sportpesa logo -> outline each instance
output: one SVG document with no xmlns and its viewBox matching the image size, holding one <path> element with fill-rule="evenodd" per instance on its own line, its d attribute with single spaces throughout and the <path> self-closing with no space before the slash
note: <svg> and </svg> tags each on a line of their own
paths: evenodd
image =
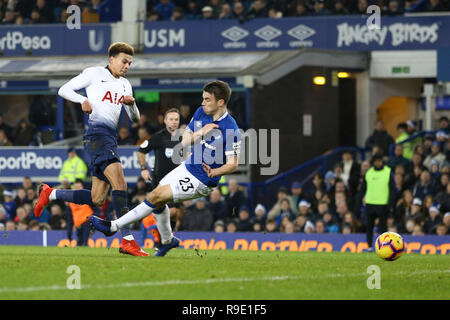
<svg viewBox="0 0 450 320">
<path fill-rule="evenodd" d="M 40 36 L 26 36 L 20 31 L 8 31 L 5 35 L 0 38 L 0 49 L 3 50 L 7 49 L 8 50 L 14 50 L 18 49 L 28 50 L 32 49 L 35 50 L 40 49 L 47 50 L 51 49 L 51 41 L 50 37 L 46 36 L 38 37 Z"/>
</svg>

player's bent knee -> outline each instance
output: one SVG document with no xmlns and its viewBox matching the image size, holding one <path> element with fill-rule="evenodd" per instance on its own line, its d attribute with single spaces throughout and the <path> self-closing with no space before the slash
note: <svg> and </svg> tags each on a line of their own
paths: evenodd
<svg viewBox="0 0 450 320">
<path fill-rule="evenodd" d="M 165 204 L 166 202 L 162 191 L 158 188 L 157 188 L 147 195 L 147 201 L 148 201 L 156 207 L 159 207 Z"/>
<path fill-rule="evenodd" d="M 96 198 L 92 198 L 92 201 L 95 206 L 99 207 L 103 206 L 103 205 L 105 202 L 106 198 L 104 197 L 100 197 Z"/>
</svg>

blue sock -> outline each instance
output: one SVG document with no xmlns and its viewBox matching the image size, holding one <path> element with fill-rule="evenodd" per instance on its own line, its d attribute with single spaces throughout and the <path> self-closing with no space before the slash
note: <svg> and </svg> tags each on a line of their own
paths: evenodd
<svg viewBox="0 0 450 320">
<path fill-rule="evenodd" d="M 92 203 L 91 192 L 91 191 L 86 189 L 76 190 L 57 189 L 55 195 L 56 195 L 56 199 L 83 205 L 83 204 L 87 204 L 93 207 L 95 207 L 96 206 Z"/>
<path fill-rule="evenodd" d="M 126 191 L 118 190 L 113 190 L 112 193 L 112 202 L 117 218 L 119 218 L 123 215 L 122 213 L 122 209 L 126 207 L 127 209 L 128 205 L 128 195 Z M 131 235 L 131 232 L 130 227 L 125 227 L 121 229 L 122 238 Z"/>
</svg>

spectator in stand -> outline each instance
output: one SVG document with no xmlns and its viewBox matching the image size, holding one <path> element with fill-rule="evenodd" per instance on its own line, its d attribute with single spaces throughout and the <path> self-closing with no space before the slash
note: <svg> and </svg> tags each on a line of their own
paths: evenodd
<svg viewBox="0 0 450 320">
<path fill-rule="evenodd" d="M 226 227 L 227 234 L 228 233 L 233 233 L 237 231 L 237 224 L 235 220 L 236 219 L 231 219 L 233 220 L 228 221 Z"/>
<path fill-rule="evenodd" d="M 450 230 L 445 224 L 441 223 L 436 226 L 436 235 L 440 236 L 444 236 L 449 234 L 449 230 Z"/>
<path fill-rule="evenodd" d="M 5 231 L 15 231 L 16 229 L 16 225 L 14 221 L 7 221 L 5 224 Z"/>
<path fill-rule="evenodd" d="M 446 212 L 443 217 L 443 223 L 448 229 L 449 231 L 450 229 L 450 212 Z"/>
<path fill-rule="evenodd" d="M 26 190 L 24 191 L 28 191 L 30 189 L 34 189 L 34 186 L 31 178 L 27 176 L 25 178 L 24 176 L 22 183 L 22 187 Z"/>
<path fill-rule="evenodd" d="M 433 186 L 431 182 L 431 178 L 429 170 L 424 169 L 420 175 L 420 180 L 416 182 L 416 183 L 413 188 L 413 196 L 417 198 L 424 199 L 426 195 L 431 195 L 433 191 Z"/>
<path fill-rule="evenodd" d="M 445 131 L 449 136 L 450 134 L 450 127 L 448 118 L 445 116 L 441 116 L 439 120 L 439 130 L 441 130 Z"/>
<path fill-rule="evenodd" d="M 350 227 L 350 233 L 356 233 L 360 231 L 360 224 L 358 220 L 357 220 L 352 212 L 346 212 L 343 217 L 341 225 L 341 232 L 344 233 L 344 229 L 345 225 L 351 226 Z"/>
<path fill-rule="evenodd" d="M 208 6 L 204 6 L 202 9 L 202 20 L 209 20 L 214 19 L 213 12 L 213 11 L 212 7 Z"/>
<path fill-rule="evenodd" d="M 325 191 L 327 192 L 331 192 L 330 191 L 335 188 L 334 187 L 336 181 L 336 177 L 334 173 L 332 171 L 328 171 L 325 175 L 325 183 L 326 187 Z"/>
<path fill-rule="evenodd" d="M 119 146 L 122 145 L 135 145 L 135 139 L 131 136 L 128 128 L 126 127 L 120 127 L 118 131 L 118 136 L 117 143 Z"/>
<path fill-rule="evenodd" d="M 312 14 L 316 16 L 320 16 L 329 15 L 332 13 L 327 9 L 325 7 L 325 1 L 323 0 L 314 0 L 313 10 Z"/>
<path fill-rule="evenodd" d="M 50 227 L 51 226 L 52 230 L 65 230 L 67 227 L 67 223 L 63 211 L 62 207 L 58 204 L 54 203 L 50 208 L 50 212 L 51 216 L 49 223 Z"/>
<path fill-rule="evenodd" d="M 426 136 L 425 134 L 424 140 L 422 145 L 423 149 L 422 157 L 425 158 L 430 154 L 431 154 L 431 147 L 434 140 L 434 135 L 427 134 Z"/>
<path fill-rule="evenodd" d="M 180 21 L 185 19 L 184 15 L 184 11 L 183 8 L 179 7 L 175 7 L 173 11 L 172 15 L 170 19 L 172 21 Z"/>
<path fill-rule="evenodd" d="M 400 123 L 397 125 L 397 129 L 398 135 L 395 141 L 395 143 L 400 143 L 410 137 L 407 130 L 408 127 L 406 123 Z M 413 155 L 413 146 L 410 141 L 403 143 L 404 150 L 403 151 L 403 155 L 406 159 L 411 160 Z"/>
<path fill-rule="evenodd" d="M 328 212 L 324 214 L 323 218 L 323 222 L 325 226 L 325 232 L 330 233 L 338 233 L 339 229 L 338 223 L 333 215 L 329 212 Z"/>
<path fill-rule="evenodd" d="M 212 230 L 216 233 L 221 233 L 225 232 L 225 225 L 223 221 L 221 220 L 219 220 L 214 223 L 214 230 Z"/>
<path fill-rule="evenodd" d="M 382 149 L 383 153 L 383 155 L 389 155 L 389 146 L 394 143 L 394 139 L 393 138 L 384 128 L 383 122 L 379 119 L 375 124 L 375 128 L 373 134 L 366 139 L 365 146 L 368 148 L 373 148 L 374 146 L 378 146 Z M 362 0 L 365 1 L 367 0 Z"/>
<path fill-rule="evenodd" d="M 296 215 L 298 212 L 298 206 L 301 199 L 305 199 L 309 197 L 301 191 L 303 191 L 301 182 L 295 181 L 294 181 L 291 186 L 291 194 L 293 195 L 288 196 L 291 198 L 293 206 L 294 212 Z"/>
<path fill-rule="evenodd" d="M 334 2 L 334 7 L 332 13 L 332 14 L 337 15 L 348 15 L 349 13 L 349 11 L 344 6 L 343 0 L 337 0 L 335 1 Z"/>
<path fill-rule="evenodd" d="M 310 15 L 309 9 L 303 0 L 300 0 L 295 3 L 295 9 L 292 15 L 290 16 L 299 17 L 304 17 Z"/>
<path fill-rule="evenodd" d="M 447 186 L 450 180 L 450 176 L 449 174 L 444 172 L 445 173 L 440 173 L 439 178 L 440 179 L 436 179 L 433 184 L 433 197 L 436 197 L 437 199 L 438 194 L 445 193 Z"/>
<path fill-rule="evenodd" d="M 244 194 L 240 189 L 239 191 L 239 186 L 237 180 L 233 179 L 229 179 L 231 180 L 228 183 L 228 193 L 225 198 L 225 201 L 227 205 L 227 217 L 230 218 L 236 218 L 238 213 L 237 210 L 248 202 Z"/>
<path fill-rule="evenodd" d="M 15 207 L 23 206 L 26 203 L 32 203 L 27 199 L 27 195 L 25 190 L 23 187 L 19 187 L 17 191 L 17 194 L 15 200 Z"/>
<path fill-rule="evenodd" d="M 353 159 L 353 154 L 348 150 L 347 150 L 343 152 L 342 157 L 341 165 L 343 169 L 343 174 L 347 176 L 348 176 L 348 184 L 349 190 L 352 195 L 356 194 L 357 189 L 359 181 L 360 173 L 361 169 L 359 164 Z"/>
<path fill-rule="evenodd" d="M 245 20 L 246 22 L 246 14 L 245 9 L 242 3 L 243 2 L 238 1 L 236 2 L 235 2 L 232 10 L 233 14 L 233 18 L 238 19 L 242 24 Z"/>
<path fill-rule="evenodd" d="M 403 145 L 401 144 L 396 144 L 394 150 L 394 156 L 390 157 L 387 163 L 387 164 L 391 169 L 395 169 L 398 165 L 400 165 L 404 167 L 402 168 L 409 169 L 411 162 L 403 156 Z"/>
<path fill-rule="evenodd" d="M 274 219 L 270 219 L 266 221 L 265 230 L 265 232 L 278 232 L 279 230 L 277 226 L 276 221 Z"/>
<path fill-rule="evenodd" d="M 4 118 L 3 114 L 0 113 L 0 131 L 3 131 L 6 136 L 8 140 L 10 140 L 12 133 L 12 128 L 4 122 Z M 0 138 L 0 146 L 2 145 L 2 141 L 5 139 Z"/>
<path fill-rule="evenodd" d="M 412 120 L 408 120 L 406 123 L 407 127 L 407 132 L 409 135 L 409 137 L 412 137 L 418 134 L 417 128 L 416 126 L 416 122 Z M 416 146 L 422 146 L 422 138 L 419 136 L 409 142 L 411 146 L 412 149 L 414 150 Z"/>
<path fill-rule="evenodd" d="M 28 224 L 30 220 L 30 216 L 28 215 L 27 214 L 25 209 L 23 208 L 25 207 L 18 207 L 16 210 L 16 215 L 14 219 L 14 222 L 17 223 L 21 221 L 22 221 L 26 224 Z"/>
<path fill-rule="evenodd" d="M 439 223 L 442 223 L 442 219 L 439 210 L 436 206 L 433 206 L 429 208 L 428 213 L 428 217 L 427 217 L 423 226 L 424 232 L 427 234 L 432 234 L 433 231 L 435 231 L 436 227 Z"/>
<path fill-rule="evenodd" d="M 4 211 L 5 209 L 6 220 L 14 220 L 16 213 L 16 204 L 14 200 L 13 202 L 13 194 L 12 192 L 8 190 L 4 190 L 3 193 L 4 200 L 3 203 Z"/>
<path fill-rule="evenodd" d="M 213 12 L 213 18 L 216 19 L 218 18 L 222 8 L 222 6 L 225 2 L 225 0 L 210 0 L 209 2 L 209 6 L 212 8 Z"/>
<path fill-rule="evenodd" d="M 258 224 L 262 227 L 262 229 L 264 228 L 266 220 L 266 211 L 265 207 L 261 204 L 258 204 L 255 209 L 255 216 L 252 220 L 253 225 Z"/>
<path fill-rule="evenodd" d="M 319 220 L 315 221 L 315 227 L 314 225 L 315 233 L 320 234 L 326 233 L 325 224 L 323 220 Z"/>
<path fill-rule="evenodd" d="M 312 184 L 313 184 L 311 192 L 313 195 L 316 191 L 316 190 L 329 191 L 327 187 L 328 187 L 324 181 L 324 180 L 321 174 L 317 172 L 317 173 L 314 174 L 312 178 Z"/>
<path fill-rule="evenodd" d="M 237 231 L 242 232 L 252 231 L 253 230 L 253 226 L 251 221 L 250 218 L 249 210 L 247 206 L 242 206 L 239 211 L 239 217 L 237 223 Z"/>
<path fill-rule="evenodd" d="M 218 16 L 218 19 L 229 19 L 233 18 L 233 14 L 230 5 L 227 3 L 223 3 L 221 7 L 221 10 Z"/>
<path fill-rule="evenodd" d="M 138 123 L 133 122 L 132 126 L 131 127 L 131 133 L 134 139 L 137 140 L 138 138 L 138 131 L 140 127 L 146 127 L 148 132 L 148 133 L 152 134 L 158 130 L 152 126 L 148 120 L 147 116 L 145 114 L 141 114 L 140 117 L 140 119 Z"/>
<path fill-rule="evenodd" d="M 197 20 L 201 18 L 201 13 L 200 15 L 199 9 L 195 0 L 192 0 L 188 1 L 187 7 L 185 11 L 185 16 L 187 20 Z M 187 124 L 188 123 L 190 119 L 187 119 L 187 122 L 183 122 L 183 124 Z M 181 106 L 180 108 L 180 114 L 181 112 Z"/>
<path fill-rule="evenodd" d="M 293 221 L 295 218 L 295 214 L 290 206 L 291 202 L 290 203 L 289 198 L 286 198 L 281 200 L 280 205 L 280 211 L 274 216 L 272 216 L 276 219 L 277 227 L 281 228 L 280 227 L 284 218 L 286 218 L 290 221 Z"/>
<path fill-rule="evenodd" d="M 431 12 L 439 12 L 446 11 L 446 9 L 444 5 L 443 6 L 442 1 L 438 0 L 429 0 L 429 3 L 426 8 L 426 11 Z"/>
<path fill-rule="evenodd" d="M 395 16 L 403 14 L 403 12 L 401 8 L 398 0 L 390 0 L 388 6 L 388 10 L 383 13 L 386 15 L 391 16 Z"/>
<path fill-rule="evenodd" d="M 273 207 L 269 210 L 267 217 L 267 219 L 276 219 L 280 214 L 282 210 L 281 207 L 281 202 L 285 199 L 287 199 L 289 203 L 288 207 L 293 213 L 294 211 L 293 206 L 292 199 L 288 197 L 288 193 L 287 188 L 283 187 L 280 187 L 278 191 L 277 197 L 277 201 Z"/>
<path fill-rule="evenodd" d="M 154 7 L 154 10 L 158 12 L 161 18 L 161 20 L 170 20 L 171 16 L 172 16 L 175 5 L 169 0 L 160 0 L 158 4 Z"/>
<path fill-rule="evenodd" d="M 246 18 L 249 19 L 261 18 L 265 18 L 268 16 L 266 6 L 263 0 L 254 0 L 249 11 L 247 13 Z"/>
<path fill-rule="evenodd" d="M 189 208 L 186 212 L 181 222 L 180 230 L 191 231 L 211 231 L 213 227 L 214 217 L 214 213 L 210 209 L 206 207 L 206 200 L 204 197 L 196 199 L 194 206 Z"/>
<path fill-rule="evenodd" d="M 146 141 L 150 139 L 151 136 L 148 131 L 148 128 L 144 126 L 140 126 L 138 130 L 138 138 L 135 144 L 137 146 L 139 146 Z"/>
<path fill-rule="evenodd" d="M 2 129 L 0 129 L 0 147 L 7 147 L 12 146 L 12 144 L 8 138 L 4 130 Z"/>
<path fill-rule="evenodd" d="M 10 9 L 6 9 L 4 17 L 1 22 L 3 24 L 14 24 L 16 19 L 14 11 Z"/>
<path fill-rule="evenodd" d="M 209 198 L 208 207 L 214 214 L 214 221 L 219 220 L 225 221 L 227 218 L 227 209 L 225 201 L 222 198 L 221 192 L 217 188 L 210 194 Z"/>
<path fill-rule="evenodd" d="M 150 10 L 152 11 L 149 11 L 148 16 L 148 21 L 153 22 L 162 20 L 161 19 L 161 17 L 158 11 L 154 10 Z M 135 124 L 134 122 L 133 124 Z"/>
<path fill-rule="evenodd" d="M 44 0 L 37 0 L 36 3 L 36 7 L 35 7 L 39 13 L 41 18 L 41 22 L 48 23 L 54 22 L 53 21 L 53 11 L 54 7 L 51 4 L 51 0 L 49 4 L 48 1 Z"/>
<path fill-rule="evenodd" d="M 24 119 L 22 119 L 17 126 L 14 131 L 13 136 L 14 145 L 17 146 L 29 146 L 33 139 L 33 135 L 34 135 L 33 129 L 29 123 Z"/>
</svg>

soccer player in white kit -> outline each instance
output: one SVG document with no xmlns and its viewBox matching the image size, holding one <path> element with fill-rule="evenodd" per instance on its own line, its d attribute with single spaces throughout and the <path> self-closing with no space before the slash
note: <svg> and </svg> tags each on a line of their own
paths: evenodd
<svg viewBox="0 0 450 320">
<path fill-rule="evenodd" d="M 116 42 L 109 47 L 109 64 L 105 67 L 100 66 L 87 68 L 79 75 L 70 80 L 59 89 L 58 94 L 69 101 L 82 104 L 82 111 L 89 115 L 88 128 L 85 133 L 83 142 L 86 151 L 90 157 L 90 168 L 92 172 L 92 190 L 55 190 L 44 184 L 39 187 L 39 198 L 35 208 L 35 215 L 40 216 L 44 207 L 52 200 L 62 200 L 79 204 L 87 204 L 93 206 L 102 206 L 109 191 L 109 184 L 112 188 L 112 201 L 117 217 L 121 216 L 128 211 L 128 205 L 127 184 L 125 180 L 123 170 L 117 150 L 117 128 L 122 108 L 123 106 L 132 121 L 139 122 L 140 114 L 135 102 L 130 82 L 124 77 L 130 68 L 134 52 L 131 46 L 122 42 Z M 131 234 L 130 227 L 121 230 L 122 240 L 119 250 L 120 253 L 129 254 L 137 256 L 149 256 L 139 246 Z M 85 88 L 87 97 L 80 95 L 76 91 Z"/>
<path fill-rule="evenodd" d="M 212 192 L 217 185 L 222 175 L 230 174 L 237 169 L 241 142 L 241 133 L 234 118 L 227 112 L 227 105 L 231 95 L 231 90 L 226 82 L 217 80 L 206 84 L 203 89 L 203 98 L 202 105 L 196 111 L 183 136 L 182 142 L 183 146 L 191 146 L 191 153 L 188 159 L 166 175 L 152 192 L 148 193 L 145 201 L 120 218 L 113 221 L 106 221 L 94 216 L 90 218 L 93 227 L 108 236 L 113 234 L 124 227 L 149 215 L 153 212 L 155 216 L 159 233 L 161 237 L 161 243 L 155 256 L 164 256 L 170 249 L 180 246 L 180 240 L 172 235 L 168 202 L 179 202 L 191 199 L 207 196 Z"/>
</svg>

